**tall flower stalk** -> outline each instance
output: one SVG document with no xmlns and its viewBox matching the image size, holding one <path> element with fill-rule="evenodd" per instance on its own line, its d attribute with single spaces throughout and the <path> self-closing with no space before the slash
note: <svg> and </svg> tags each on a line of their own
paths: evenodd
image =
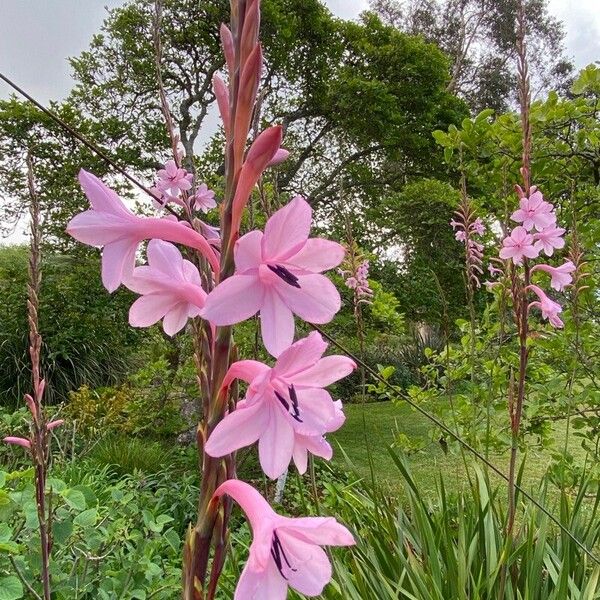
<svg viewBox="0 0 600 600">
<path fill-rule="evenodd" d="M 161 105 L 169 133 L 173 156 L 159 172 L 155 186 L 149 190 L 160 217 L 141 218 L 128 211 L 118 195 L 91 174 L 81 171 L 80 180 L 92 208 L 74 217 L 67 228 L 73 237 L 87 244 L 103 247 L 102 279 L 109 292 L 124 284 L 140 296 L 130 308 L 129 323 L 142 328 L 161 321 L 166 334 L 175 335 L 191 320 L 202 417 L 197 429 L 201 482 L 196 523 L 189 528 L 184 545 L 183 568 L 183 600 L 211 600 L 215 597 L 229 542 L 229 519 L 233 498 L 246 511 L 255 539 L 235 595 L 236 600 L 284 599 L 289 585 L 305 595 L 318 595 L 331 577 L 331 564 L 319 546 L 353 544 L 352 534 L 332 519 L 309 518 L 285 519 L 264 508 L 266 503 L 250 485 L 236 481 L 236 450 L 258 442 L 260 464 L 268 478 L 277 479 L 293 460 L 301 474 L 306 471 L 310 453 L 330 460 L 333 450 L 324 437 L 345 422 L 341 402 L 332 399 L 325 387 L 350 373 L 357 365 L 344 356 L 322 356 L 328 346 L 317 332 L 295 342 L 295 316 L 317 325 L 329 322 L 340 308 L 341 299 L 333 284 L 322 273 L 338 266 L 344 258 L 344 247 L 334 242 L 309 236 L 313 210 L 299 195 L 269 217 L 263 232 L 255 230 L 240 236 L 243 213 L 265 169 L 286 159 L 288 152 L 281 147 L 282 127 L 274 125 L 257 134 L 257 101 L 263 61 L 259 40 L 260 0 L 231 0 L 231 28 L 222 24 L 220 32 L 228 76 L 227 83 L 217 73 L 212 80 L 225 134 L 225 190 L 219 206 L 220 228 L 210 227 L 197 216 L 217 207 L 214 193 L 195 179 L 190 150 L 180 147 L 186 132 L 175 132 L 160 75 L 160 0 L 156 6 L 154 43 Z M 238 359 L 232 326 L 259 314 L 263 347 L 275 358 L 272 366 L 254 360 Z M 147 240 L 147 265 L 135 267 L 136 253 L 142 241 Z M 240 400 L 237 392 L 240 379 L 248 384 L 246 395 Z M 255 138 L 247 149 L 249 133 L 254 124 Z M 310 557 L 305 556 L 306 542 L 313 544 Z M 177 245 L 187 246 L 185 259 Z M 188 150 L 186 167 L 181 163 Z"/>
<path fill-rule="evenodd" d="M 29 279 L 27 289 L 27 312 L 29 331 L 29 350 L 31 362 L 32 382 L 32 393 L 24 396 L 30 413 L 29 438 L 10 436 L 3 439 L 6 443 L 18 445 L 28 449 L 34 468 L 35 491 L 41 550 L 41 580 L 44 600 L 51 600 L 50 564 L 50 558 L 52 546 L 52 510 L 50 502 L 46 495 L 46 487 L 50 454 L 51 430 L 62 424 L 62 420 L 47 421 L 43 401 L 45 382 L 41 375 L 41 361 L 42 339 L 39 329 L 39 304 L 41 277 L 41 235 L 39 201 L 35 185 L 33 159 L 29 152 L 27 158 L 28 185 L 30 201 L 30 226 Z"/>
</svg>

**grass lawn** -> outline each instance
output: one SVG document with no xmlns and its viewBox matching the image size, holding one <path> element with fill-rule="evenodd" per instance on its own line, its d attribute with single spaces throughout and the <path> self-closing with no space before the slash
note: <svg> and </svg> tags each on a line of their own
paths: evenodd
<svg viewBox="0 0 600 600">
<path fill-rule="evenodd" d="M 411 440 L 420 439 L 429 443 L 432 426 L 427 419 L 406 405 L 396 405 L 389 402 L 363 404 L 345 404 L 347 420 L 342 428 L 329 436 L 335 449 L 334 459 L 338 464 L 347 466 L 345 454 L 357 472 L 366 478 L 370 478 L 369 455 L 371 455 L 375 479 L 400 491 L 400 476 L 386 448 L 393 443 L 397 433 L 403 433 Z M 431 492 L 435 489 L 437 474 L 441 471 L 445 476 L 444 481 L 448 488 L 458 489 L 466 480 L 465 466 L 458 450 L 452 450 L 446 455 L 438 443 L 432 442 L 423 450 L 413 454 L 408 458 L 413 474 L 423 493 Z M 528 453 L 524 471 L 523 485 L 529 489 L 537 489 L 549 462 L 549 451 L 532 450 Z M 504 472 L 508 472 L 508 453 L 491 457 L 493 463 Z M 557 449 L 563 443 L 565 431 L 564 424 L 560 423 L 555 428 Z M 570 449 L 577 457 L 579 448 L 578 442 L 574 440 Z M 469 470 L 478 459 L 467 457 Z M 582 461 L 585 455 L 581 449 Z M 494 476 L 499 483 L 500 479 Z"/>
</svg>

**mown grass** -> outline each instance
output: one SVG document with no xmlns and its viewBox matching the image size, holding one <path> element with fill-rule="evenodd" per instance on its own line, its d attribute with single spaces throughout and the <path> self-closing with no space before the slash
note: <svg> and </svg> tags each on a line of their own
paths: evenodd
<svg viewBox="0 0 600 600">
<path fill-rule="evenodd" d="M 345 404 L 346 422 L 342 428 L 330 436 L 334 449 L 334 460 L 340 465 L 346 466 L 350 462 L 358 474 L 370 479 L 373 475 L 377 482 L 390 487 L 394 490 L 401 491 L 403 485 L 398 477 L 398 472 L 387 450 L 399 433 L 405 434 L 409 439 L 426 443 L 425 448 L 410 455 L 407 460 L 416 481 L 425 495 L 434 493 L 440 472 L 444 475 L 445 483 L 450 490 L 459 490 L 467 481 L 467 471 L 460 453 L 452 447 L 447 455 L 439 443 L 431 440 L 433 425 L 424 417 L 405 404 L 395 405 L 391 401 L 363 404 Z M 523 471 L 523 485 L 528 488 L 537 488 L 550 462 L 550 450 L 529 449 L 527 454 Z M 554 448 L 562 450 L 566 431 L 564 423 L 556 423 L 554 427 Z M 503 471 L 507 473 L 508 457 L 507 453 L 491 455 L 492 462 Z M 570 451 L 584 461 L 584 454 L 576 440 L 571 440 Z M 477 459 L 467 456 L 467 467 L 470 474 Z M 371 475 L 370 462 L 374 467 Z"/>
</svg>

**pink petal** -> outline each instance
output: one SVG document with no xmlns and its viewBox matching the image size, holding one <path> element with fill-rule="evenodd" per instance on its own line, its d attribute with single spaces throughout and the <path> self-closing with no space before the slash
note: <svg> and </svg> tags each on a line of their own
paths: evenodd
<svg viewBox="0 0 600 600">
<path fill-rule="evenodd" d="M 267 166 L 275 166 L 285 161 L 289 156 L 289 151 L 285 149 L 280 148 L 275 154 Z"/>
<path fill-rule="evenodd" d="M 139 243 L 131 238 L 127 238 L 122 240 L 110 243 L 104 246 L 102 253 L 102 281 L 106 289 L 110 292 L 115 291 L 124 279 L 130 276 L 133 272 L 135 264 L 135 257 Z"/>
<path fill-rule="evenodd" d="M 250 384 L 255 379 L 267 371 L 271 371 L 269 367 L 263 363 L 253 360 L 245 360 L 241 361 L 238 361 L 232 364 L 224 378 L 222 385 L 222 389 L 228 387 L 233 380 L 240 379 Z"/>
<path fill-rule="evenodd" d="M 163 328 L 166 334 L 170 336 L 174 335 L 184 328 L 188 319 L 190 305 L 185 302 L 179 302 L 170 310 L 166 313 L 163 319 Z"/>
<path fill-rule="evenodd" d="M 341 306 L 341 298 L 333 283 L 323 275 L 312 274 L 299 277 L 300 289 L 289 285 L 282 281 L 277 287 L 281 294 L 285 291 L 285 302 L 290 309 L 302 319 L 311 323 L 321 324 L 330 322 Z"/>
<path fill-rule="evenodd" d="M 234 250 L 234 258 L 236 266 L 236 272 L 241 275 L 246 271 L 257 268 L 262 261 L 261 241 L 263 237 L 263 233 L 257 229 L 243 236 L 236 242 Z"/>
<path fill-rule="evenodd" d="M 306 445 L 304 443 L 305 436 L 296 436 L 296 438 L 292 457 L 298 471 L 302 475 L 307 472 L 308 460 L 308 453 Z"/>
<path fill-rule="evenodd" d="M 278 526 L 278 532 L 284 530 L 292 535 L 305 541 L 320 545 L 348 546 L 356 544 L 354 538 L 348 529 L 339 523 L 333 517 L 303 517 L 301 518 L 288 518 L 285 524 Z"/>
<path fill-rule="evenodd" d="M 59 419 L 47 423 L 46 428 L 49 432 L 55 428 L 60 426 L 64 423 L 64 419 Z"/>
<path fill-rule="evenodd" d="M 327 348 L 327 344 L 318 332 L 313 331 L 306 337 L 296 342 L 282 352 L 279 356 L 273 369 L 273 376 L 282 377 L 288 379 L 299 373 L 303 373 L 309 368 L 314 366 L 321 357 Z M 317 383 L 311 387 L 319 387 Z"/>
<path fill-rule="evenodd" d="M 130 231 L 133 231 L 131 223 L 114 215 L 93 210 L 87 210 L 77 215 L 70 220 L 66 230 L 68 234 L 78 241 L 85 244 L 99 247 L 126 237 Z"/>
<path fill-rule="evenodd" d="M 129 315 L 129 322 L 132 327 L 147 327 L 156 323 L 165 316 L 165 314 L 171 310 L 177 301 L 171 293 L 156 293 L 142 296 L 135 301 L 130 308 Z"/>
<path fill-rule="evenodd" d="M 153 239 L 148 243 L 147 252 L 148 261 L 152 268 L 160 271 L 172 278 L 183 279 L 183 258 L 181 253 L 176 246 L 171 243 L 158 239 Z"/>
<path fill-rule="evenodd" d="M 90 203 L 95 210 L 114 214 L 118 214 L 125 217 L 135 217 L 127 208 L 119 196 L 111 189 L 104 184 L 99 178 L 81 168 L 79 175 L 79 182 Z"/>
<path fill-rule="evenodd" d="M 318 273 L 329 270 L 338 266 L 343 260 L 345 253 L 344 247 L 335 242 L 318 238 L 310 238 L 298 253 L 288 259 L 289 263 L 306 270 L 314 273 Z"/>
<path fill-rule="evenodd" d="M 227 87 L 219 75 L 215 74 L 213 77 L 213 87 L 219 110 L 224 127 L 226 137 L 229 138 L 230 126 L 229 92 Z"/>
<path fill-rule="evenodd" d="M 285 472 L 289 464 L 292 457 L 294 445 L 294 431 L 288 419 L 278 407 L 274 406 L 270 406 L 270 415 L 269 422 L 259 440 L 259 457 L 261 466 L 265 474 L 272 479 L 275 479 Z"/>
<path fill-rule="evenodd" d="M 255 443 L 264 432 L 269 423 L 269 407 L 263 402 L 258 402 L 253 405 L 243 409 L 239 408 L 228 414 L 223 420 L 219 422 L 206 443 L 205 450 L 210 456 L 219 457 L 227 455 L 241 448 Z"/>
<path fill-rule="evenodd" d="M 242 321 L 254 315 L 261 307 L 265 294 L 264 289 L 257 277 L 252 275 L 234 275 L 220 283 L 213 291 L 208 294 L 202 316 L 216 326 L 235 324 Z"/>
<path fill-rule="evenodd" d="M 310 230 L 312 215 L 312 210 L 307 202 L 300 196 L 296 196 L 293 200 L 273 214 L 267 222 L 262 243 L 263 256 L 270 261 L 284 261 L 300 251 L 307 241 Z"/>
<path fill-rule="evenodd" d="M 288 568 L 284 561 L 283 568 L 283 573 L 291 587 L 308 596 L 316 596 L 320 594 L 327 583 L 331 580 L 332 570 L 328 556 L 320 547 L 312 543 L 308 543 L 294 536 L 279 527 L 277 531 L 287 557 L 292 568 Z"/>
<path fill-rule="evenodd" d="M 349 375 L 356 367 L 354 361 L 344 356 L 334 355 L 323 358 L 310 368 L 299 373 L 291 378 L 292 383 L 297 386 L 318 387 L 325 387 Z"/>
<path fill-rule="evenodd" d="M 330 395 L 326 390 L 318 388 L 305 388 L 296 391 L 299 402 L 300 417 L 302 422 L 294 423 L 294 430 L 303 435 L 323 435 L 328 429 L 328 425 L 333 421 L 336 416 L 335 406 Z"/>
<path fill-rule="evenodd" d="M 278 571 L 274 561 L 270 560 L 265 569 L 259 571 L 251 569 L 250 565 L 246 564 L 239 579 L 234 596 L 234 600 L 285 600 L 287 595 L 288 584 Z"/>
<path fill-rule="evenodd" d="M 249 484 L 236 479 L 230 479 L 221 484 L 215 491 L 214 496 L 219 497 L 226 494 L 236 501 L 240 506 L 246 515 L 253 531 L 256 542 L 261 537 L 260 534 L 271 528 L 277 516 L 269 504 L 258 491 Z M 259 564 L 264 567 L 267 563 L 270 556 L 270 550 L 271 540 L 269 536 L 266 552 L 259 552 L 260 558 Z"/>
<path fill-rule="evenodd" d="M 275 290 L 271 289 L 265 290 L 264 299 L 260 312 L 262 340 L 268 352 L 273 356 L 277 357 L 286 348 L 291 344 L 293 340 L 295 327 L 293 315 L 291 311 L 282 300 Z"/>
</svg>

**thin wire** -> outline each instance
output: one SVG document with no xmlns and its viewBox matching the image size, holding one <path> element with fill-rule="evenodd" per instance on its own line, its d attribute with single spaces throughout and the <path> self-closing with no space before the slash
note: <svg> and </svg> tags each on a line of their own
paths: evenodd
<svg viewBox="0 0 600 600">
<path fill-rule="evenodd" d="M 309 324 L 313 329 L 317 331 L 345 354 L 359 364 L 377 380 L 393 391 L 412 407 L 447 433 L 492 470 L 497 475 L 507 482 L 509 482 L 508 476 L 492 463 L 482 454 L 462 438 L 449 427 L 434 415 L 430 413 L 404 394 L 402 390 L 385 379 L 376 371 L 317 325 Z M 550 511 L 523 488 L 515 483 L 516 489 L 539 509 L 549 518 L 586 554 L 600 566 L 600 558 L 596 557 L 582 542 L 577 539 L 571 531 L 562 524 Z"/>
<path fill-rule="evenodd" d="M 495 473 L 509 483 L 508 477 L 499 469 L 489 461 L 478 451 L 434 415 L 424 409 L 404 394 L 401 389 L 386 380 L 376 371 L 317 325 L 311 324 L 312 327 L 349 357 L 359 364 L 377 380 L 396 393 L 406 402 L 428 419 L 434 423 L 490 468 Z M 135 185 L 139 188 L 155 198 L 153 193 L 116 163 L 93 143 L 88 140 L 54 113 L 45 107 L 0 72 L 0 78 L 72 135 L 93 152 L 99 156 Z M 537 507 L 567 535 L 576 545 L 596 563 L 600 566 L 600 560 L 562 524 L 558 520 L 551 512 L 519 485 L 515 484 L 516 489 Z"/>
<path fill-rule="evenodd" d="M 41 104 L 34 98 L 10 79 L 0 72 L 0 79 L 6 83 L 40 110 L 54 121 L 85 146 L 111 166 L 133 184 L 156 200 L 160 200 L 155 193 L 141 183 L 134 177 L 129 174 L 124 168 L 118 165 L 115 161 L 96 145 L 85 137 L 63 120 L 55 113 Z M 178 217 L 180 216 L 168 206 L 164 206 L 170 213 Z"/>
</svg>

